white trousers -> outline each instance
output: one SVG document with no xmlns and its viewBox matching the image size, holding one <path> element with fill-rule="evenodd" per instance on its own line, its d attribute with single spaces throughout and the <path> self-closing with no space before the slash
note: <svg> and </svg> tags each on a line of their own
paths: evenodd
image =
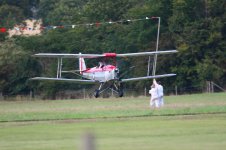
<svg viewBox="0 0 226 150">
<path fill-rule="evenodd" d="M 164 101 L 163 96 L 159 98 L 159 105 L 160 107 L 164 106 Z"/>
<path fill-rule="evenodd" d="M 150 107 L 154 107 L 159 108 L 160 107 L 160 103 L 159 98 L 158 99 L 150 100 Z"/>
</svg>

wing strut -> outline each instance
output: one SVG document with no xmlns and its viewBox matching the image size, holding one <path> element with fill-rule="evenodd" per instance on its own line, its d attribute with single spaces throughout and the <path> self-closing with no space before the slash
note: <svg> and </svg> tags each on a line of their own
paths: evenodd
<svg viewBox="0 0 226 150">
<path fill-rule="evenodd" d="M 59 57 L 58 60 L 57 75 L 57 78 L 61 78 L 62 68 L 62 57 Z"/>
</svg>

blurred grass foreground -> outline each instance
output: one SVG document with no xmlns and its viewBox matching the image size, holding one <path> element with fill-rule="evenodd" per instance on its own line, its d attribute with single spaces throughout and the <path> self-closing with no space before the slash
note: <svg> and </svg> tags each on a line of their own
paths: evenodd
<svg viewBox="0 0 226 150">
<path fill-rule="evenodd" d="M 63 150 L 74 149 L 82 150 L 82 138 L 85 133 L 91 133 L 95 138 L 93 145 L 93 149 L 100 150 L 114 150 L 118 149 L 129 150 L 137 149 L 146 150 L 154 149 L 163 150 L 169 149 L 178 150 L 189 150 L 193 149 L 206 150 L 224 150 L 226 146 L 226 93 L 219 93 L 215 94 L 204 94 L 177 96 L 165 96 L 165 106 L 159 109 L 153 110 L 149 108 L 149 97 L 129 98 L 123 98 L 79 100 L 62 100 L 50 101 L 46 100 L 24 101 L 0 101 L 0 150 Z"/>
</svg>

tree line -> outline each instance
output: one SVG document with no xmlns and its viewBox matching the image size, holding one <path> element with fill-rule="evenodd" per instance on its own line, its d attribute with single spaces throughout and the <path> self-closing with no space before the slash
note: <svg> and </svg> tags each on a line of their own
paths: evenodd
<svg viewBox="0 0 226 150">
<path fill-rule="evenodd" d="M 0 0 L 0 27 L 13 28 L 15 24 L 19 24 L 28 18 L 42 19 L 44 26 L 57 26 L 79 24 L 95 22 L 115 21 L 129 19 L 156 16 L 161 17 L 161 26 L 160 33 L 159 50 L 177 49 L 179 52 L 176 54 L 158 57 L 157 69 L 156 74 L 168 73 L 172 72 L 178 74 L 175 77 L 162 79 L 165 87 L 176 85 L 179 87 L 191 87 L 195 90 L 198 90 L 204 86 L 207 81 L 213 81 L 222 87 L 226 86 L 226 8 L 226 0 L 172 0 L 168 1 L 162 0 L 47 0 Z M 55 82 L 32 82 L 27 79 L 36 76 L 56 76 L 56 67 L 57 63 L 51 59 L 44 59 L 40 60 L 30 55 L 41 52 L 64 53 L 95 53 L 114 52 L 119 53 L 138 52 L 151 50 L 155 51 L 157 30 L 157 21 L 153 20 L 146 20 L 144 21 L 119 23 L 115 24 L 103 24 L 96 26 L 81 26 L 73 28 L 68 28 L 43 30 L 41 35 L 31 36 L 14 36 L 9 38 L 8 33 L 0 33 L 0 92 L 4 95 L 8 95 L 27 94 L 32 90 L 44 93 L 45 97 L 53 98 L 56 93 L 63 90 L 72 89 L 81 89 L 85 85 L 59 83 Z M 135 66 L 134 69 L 129 70 L 125 77 L 146 76 L 148 58 L 147 57 L 118 60 L 118 64 L 122 71 L 131 66 Z M 131 83 L 125 86 L 129 88 L 139 88 L 148 87 L 152 82 L 142 81 Z M 63 63 L 65 69 L 72 69 L 76 66 L 77 60 L 70 60 Z M 95 60 L 88 60 L 87 65 L 91 66 L 95 64 Z M 32 7 L 37 9 L 36 15 L 31 11 Z M 70 77 L 75 77 L 71 75 L 64 75 Z"/>
</svg>

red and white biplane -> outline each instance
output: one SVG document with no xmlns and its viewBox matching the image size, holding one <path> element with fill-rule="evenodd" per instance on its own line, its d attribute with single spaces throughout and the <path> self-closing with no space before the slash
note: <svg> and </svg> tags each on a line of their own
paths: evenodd
<svg viewBox="0 0 226 150">
<path fill-rule="evenodd" d="M 116 64 L 116 58 L 119 57 L 126 58 L 124 57 L 129 57 L 148 56 L 162 54 L 176 53 L 178 51 L 176 50 L 167 50 L 167 51 L 145 52 L 132 53 L 118 54 L 114 53 L 94 54 L 84 54 L 80 53 L 78 54 L 44 53 L 39 53 L 34 55 L 35 57 L 39 57 L 58 58 L 58 61 L 57 74 L 56 78 L 42 77 L 35 77 L 31 79 L 34 80 L 42 80 L 63 81 L 82 83 L 89 84 L 94 84 L 98 83 L 99 84 L 99 88 L 95 90 L 94 95 L 96 98 L 100 96 L 100 94 L 106 90 L 107 89 L 111 89 L 118 94 L 119 97 L 122 97 L 124 93 L 123 90 L 123 83 L 131 81 L 135 81 L 149 79 L 154 79 L 173 76 L 177 75 L 175 74 L 165 74 L 159 75 L 147 76 L 132 78 L 127 78 L 123 79 L 119 77 L 119 69 L 117 65 Z M 72 72 L 70 71 L 63 71 L 62 68 L 62 59 L 64 59 L 65 58 L 78 58 L 79 60 L 79 70 L 78 70 L 82 79 L 74 79 L 64 78 L 62 77 L 62 73 Z M 84 59 L 89 59 L 92 58 L 104 58 L 103 60 L 111 59 L 115 59 L 113 64 L 108 64 L 104 61 L 101 62 L 98 66 L 90 68 L 87 67 Z M 107 84 L 108 82 L 109 86 L 104 88 L 103 88 L 105 84 Z"/>
</svg>

